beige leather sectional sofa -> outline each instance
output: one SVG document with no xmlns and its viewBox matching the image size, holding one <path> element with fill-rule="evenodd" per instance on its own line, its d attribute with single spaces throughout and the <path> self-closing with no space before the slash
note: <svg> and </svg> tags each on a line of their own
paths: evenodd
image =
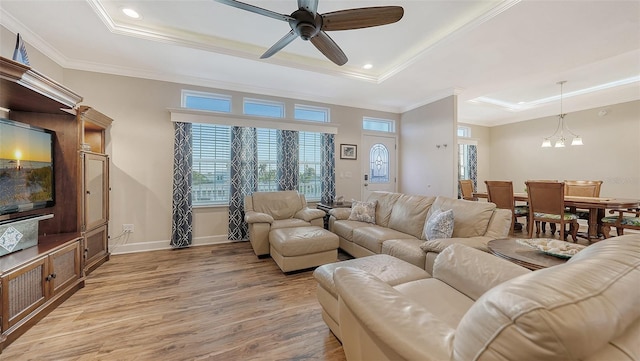
<svg viewBox="0 0 640 361">
<path fill-rule="evenodd" d="M 336 267 L 333 278 L 338 294 L 339 329 L 347 360 L 419 360 L 423 361 L 468 360 L 582 360 L 591 361 L 614 360 L 640 360 L 640 234 L 616 237 L 596 243 L 582 250 L 565 264 L 532 272 L 493 255 L 454 243 L 436 257 L 432 277 L 392 285 L 362 269 L 347 267 Z"/>
<path fill-rule="evenodd" d="M 376 254 L 389 254 L 422 268 L 431 273 L 434 260 L 438 253 L 451 244 L 461 244 L 487 251 L 486 245 L 490 240 L 508 237 L 512 214 L 509 210 L 499 209 L 492 203 L 461 200 L 444 197 L 433 197 L 384 192 L 373 192 L 367 201 L 376 200 L 375 223 L 368 223 L 349 219 L 351 209 L 337 208 L 330 211 L 329 229 L 339 236 L 340 248 L 355 257 L 361 257 Z M 426 221 L 435 209 L 445 211 L 450 209 L 454 212 L 454 226 L 451 238 L 444 239 L 426 240 L 423 236 L 423 229 Z"/>
</svg>

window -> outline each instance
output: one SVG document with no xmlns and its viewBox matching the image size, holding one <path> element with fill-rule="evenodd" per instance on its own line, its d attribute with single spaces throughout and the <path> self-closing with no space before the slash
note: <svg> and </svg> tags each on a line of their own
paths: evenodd
<svg viewBox="0 0 640 361">
<path fill-rule="evenodd" d="M 230 173 L 231 127 L 207 124 L 200 124 L 194 123 L 192 126 L 192 133 L 193 151 L 192 160 L 193 164 L 192 177 L 192 200 L 194 206 L 216 204 L 227 204 L 229 199 L 230 181 Z"/>
<path fill-rule="evenodd" d="M 372 146 L 370 150 L 370 183 L 389 183 L 389 152 L 387 148 L 384 144 L 378 143 Z"/>
<path fill-rule="evenodd" d="M 210 93 L 182 90 L 182 107 L 193 109 L 205 110 L 223 112 L 231 112 L 231 96 Z"/>
<path fill-rule="evenodd" d="M 225 205 L 229 203 L 230 195 L 231 139 L 231 125 L 204 124 L 192 123 L 193 161 L 193 171 L 192 198 L 194 206 Z M 298 135 L 299 147 L 290 151 L 299 151 L 299 168 L 298 191 L 311 201 L 321 200 L 321 160 L 322 138 L 321 133 L 299 131 Z M 277 179 L 278 145 L 278 130 L 267 128 L 256 128 L 258 169 L 258 191 L 276 191 L 278 187 Z M 188 108 L 229 112 L 231 108 L 231 97 L 215 94 L 183 91 L 183 106 Z M 244 110 L 246 114 L 270 117 L 284 117 L 284 104 L 276 102 L 252 99 L 244 99 Z M 329 109 L 296 105 L 296 119 L 329 122 Z"/>
<path fill-rule="evenodd" d="M 305 195 L 308 201 L 318 201 L 321 197 L 321 151 L 322 147 L 321 140 L 321 134 L 313 132 L 300 132 L 299 133 L 299 181 L 299 192 Z"/>
<path fill-rule="evenodd" d="M 327 108 L 310 106 L 304 105 L 300 105 L 296 104 L 294 111 L 294 119 L 313 121 L 322 122 L 329 122 L 329 109 Z"/>
<path fill-rule="evenodd" d="M 271 101 L 255 99 L 245 98 L 243 105 L 243 110 L 244 114 L 251 115 L 269 117 L 280 118 L 284 118 L 284 103 Z"/>
<path fill-rule="evenodd" d="M 459 137 L 463 137 L 467 138 L 471 137 L 471 131 L 470 127 L 464 126 L 458 126 L 457 131 L 457 136 Z"/>
<path fill-rule="evenodd" d="M 278 191 L 278 186 L 276 177 L 277 171 L 277 130 L 273 129 L 258 128 L 256 131 L 257 133 L 257 146 L 258 168 L 258 191 Z"/>
<path fill-rule="evenodd" d="M 363 117 L 363 129 L 368 130 L 384 132 L 388 132 L 392 133 L 395 132 L 395 122 L 392 120 Z"/>
</svg>

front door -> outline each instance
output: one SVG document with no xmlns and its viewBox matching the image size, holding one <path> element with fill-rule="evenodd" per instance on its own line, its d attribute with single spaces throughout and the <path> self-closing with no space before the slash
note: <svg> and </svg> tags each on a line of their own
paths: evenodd
<svg viewBox="0 0 640 361">
<path fill-rule="evenodd" d="M 370 193 L 374 191 L 383 191 L 396 192 L 396 137 L 390 136 L 364 135 L 362 144 L 363 150 L 362 164 L 363 170 L 363 175 L 362 200 L 368 199 Z"/>
</svg>

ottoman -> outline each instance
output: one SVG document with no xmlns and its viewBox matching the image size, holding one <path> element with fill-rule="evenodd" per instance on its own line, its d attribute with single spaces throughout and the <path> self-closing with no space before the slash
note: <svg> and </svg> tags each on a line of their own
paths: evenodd
<svg viewBox="0 0 640 361">
<path fill-rule="evenodd" d="M 392 286 L 396 286 L 408 282 L 432 277 L 431 275 L 423 269 L 395 257 L 385 254 L 377 254 L 373 255 L 334 263 L 326 264 L 317 268 L 313 274 L 318 283 L 317 288 L 317 294 L 318 300 L 322 308 L 322 315 L 323 319 L 330 329 L 339 340 L 341 339 L 339 324 L 338 303 L 338 297 L 335 285 L 333 279 L 334 270 L 340 267 L 350 267 L 360 269 L 369 272 L 382 280 Z"/>
<path fill-rule="evenodd" d="M 305 227 L 284 228 L 274 229 L 269 232 L 270 254 L 273 259 L 283 272 L 287 272 L 309 268 L 337 261 L 337 250 L 339 246 L 339 240 L 338 236 L 318 226 L 307 226 Z"/>
</svg>

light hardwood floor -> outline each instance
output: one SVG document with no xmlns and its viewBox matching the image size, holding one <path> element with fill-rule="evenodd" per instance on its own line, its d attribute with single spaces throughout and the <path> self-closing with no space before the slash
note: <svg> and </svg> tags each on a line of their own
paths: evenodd
<svg viewBox="0 0 640 361">
<path fill-rule="evenodd" d="M 316 283 L 310 271 L 284 275 L 271 258 L 257 259 L 247 241 L 220 245 L 112 256 L 110 260 L 87 277 L 85 286 L 4 350 L 0 360 L 215 360 L 346 360 L 341 345 L 322 320 L 320 308 L 316 298 Z"/>
</svg>

